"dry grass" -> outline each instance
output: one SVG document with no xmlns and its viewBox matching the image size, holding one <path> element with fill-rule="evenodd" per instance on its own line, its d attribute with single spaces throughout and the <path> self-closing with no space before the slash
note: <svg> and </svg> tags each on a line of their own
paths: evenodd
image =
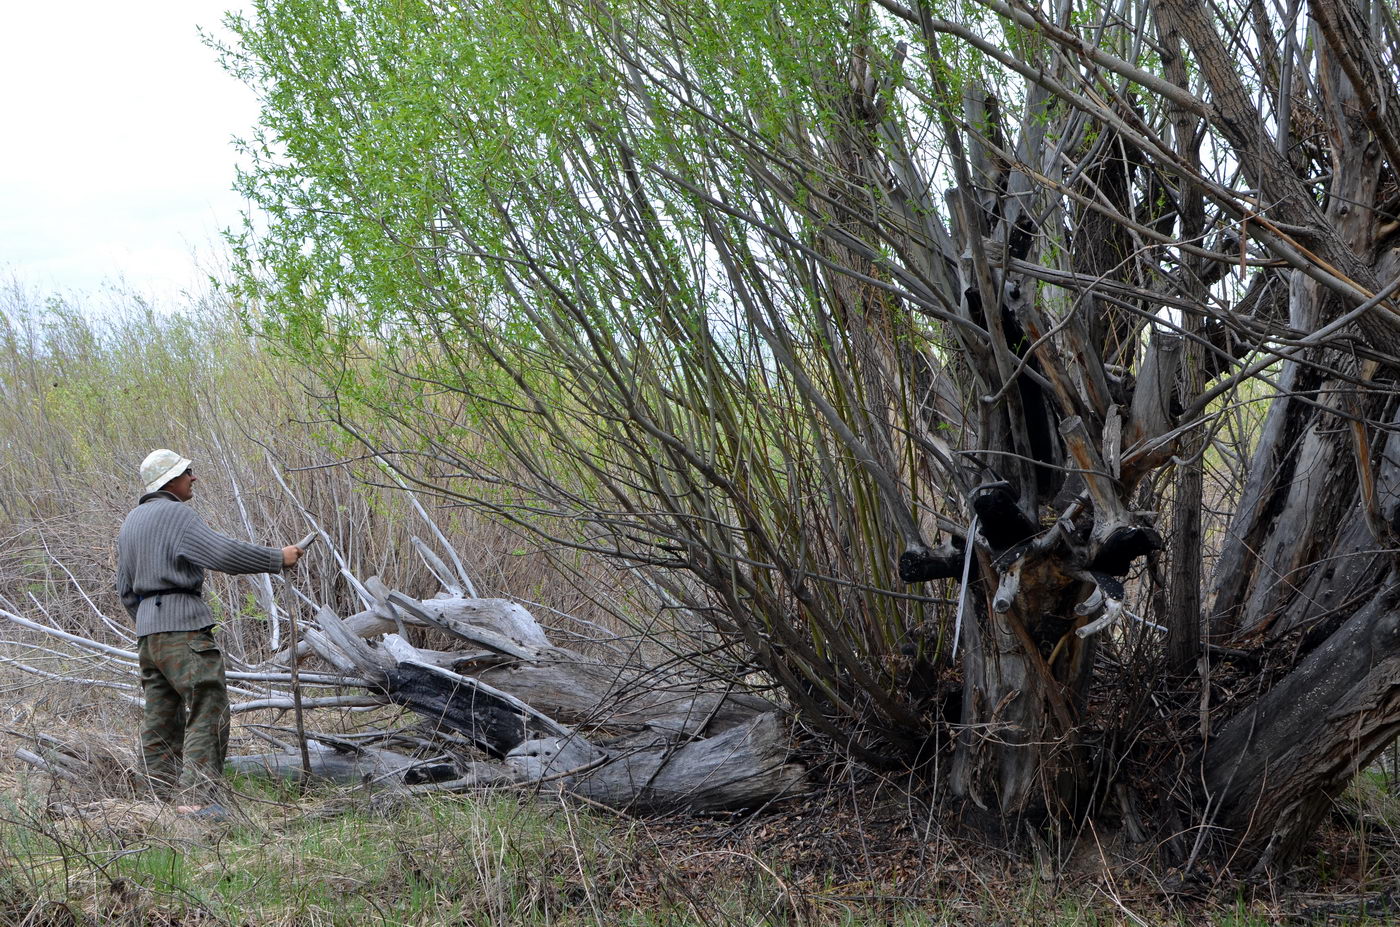
<svg viewBox="0 0 1400 927">
<path fill-rule="evenodd" d="M 830 855 L 777 837 L 785 815 L 755 827 L 743 822 L 624 822 L 558 804 L 502 796 L 422 802 L 386 817 L 353 806 L 353 799 L 334 793 L 243 803 L 236 823 L 216 829 L 197 828 L 141 803 L 106 802 L 21 816 L 6 813 L 5 847 L 11 911 L 26 905 L 28 914 L 63 906 L 83 922 L 258 924 L 432 924 L 569 925 L 580 924 L 787 924 L 820 927 L 854 924 L 1198 924 L 1258 925 L 1296 922 L 1299 911 L 1331 907 L 1331 923 L 1388 923 L 1339 905 L 1336 891 L 1168 902 L 1150 885 L 1123 873 L 1065 872 L 1047 880 L 1035 865 L 943 839 L 921 853 L 907 843 L 902 854 L 878 834 L 867 838 L 864 878 L 834 872 Z M 880 870 L 884 858 L 918 858 L 917 870 Z"/>
<path fill-rule="evenodd" d="M 48 304 L 14 285 L 0 295 L 0 500 L 0 594 L 29 613 L 39 611 L 65 627 L 96 636 L 107 634 L 97 612 L 124 619 L 112 590 L 115 532 L 141 489 L 134 475 L 140 460 L 155 446 L 172 446 L 193 459 L 200 479 L 196 502 L 209 525 L 231 535 L 270 544 L 289 543 L 309 530 L 298 503 L 323 523 L 359 577 L 375 575 L 411 594 L 432 594 L 438 587 L 409 542 L 412 535 L 433 538 L 403 493 L 389 483 L 378 464 L 334 431 L 317 400 L 304 392 L 297 370 L 241 335 L 231 310 L 214 304 L 193 307 L 187 316 L 161 316 L 136 303 L 111 308 L 101 322 L 87 317 L 77 308 Z M 560 564 L 530 541 L 463 508 L 442 506 L 425 497 L 422 501 L 459 554 L 482 595 L 510 595 L 536 602 L 545 623 L 570 616 L 615 626 L 613 602 L 627 599 L 613 572 L 579 558 Z M 265 657 L 260 608 L 249 580 L 210 575 L 210 591 L 235 656 L 256 660 Z M 354 611 L 360 608 L 325 549 L 317 547 L 297 579 L 303 591 L 335 609 Z M 283 475 L 297 499 L 290 499 L 273 476 L 274 466 Z"/>
</svg>

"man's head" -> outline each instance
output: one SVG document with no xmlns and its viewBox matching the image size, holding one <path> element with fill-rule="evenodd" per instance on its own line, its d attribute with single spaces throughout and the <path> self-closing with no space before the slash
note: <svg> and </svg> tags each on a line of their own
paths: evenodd
<svg viewBox="0 0 1400 927">
<path fill-rule="evenodd" d="M 169 449 L 159 449 L 150 453 L 143 462 L 140 468 L 140 475 L 145 485 L 146 493 L 162 490 L 170 493 L 183 502 L 188 501 L 192 496 L 193 485 L 196 479 L 191 468 L 192 461 Z"/>
</svg>

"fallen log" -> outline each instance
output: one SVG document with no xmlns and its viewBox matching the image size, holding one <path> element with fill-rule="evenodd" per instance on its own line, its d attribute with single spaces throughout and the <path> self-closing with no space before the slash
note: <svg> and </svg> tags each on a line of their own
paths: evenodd
<svg viewBox="0 0 1400 927">
<path fill-rule="evenodd" d="M 473 675 L 497 688 L 511 693 L 566 723 L 603 726 L 615 730 L 646 727 L 690 735 L 713 734 L 746 723 L 758 715 L 776 710 L 772 703 L 752 695 L 721 691 L 706 691 L 688 687 L 648 687 L 637 673 L 605 666 L 566 650 L 557 650 L 547 664 L 506 663 L 484 668 Z M 460 661 L 453 669 L 468 671 Z"/>
<path fill-rule="evenodd" d="M 795 790 L 805 778 L 804 768 L 790 761 L 789 746 L 776 712 L 758 715 L 711 738 L 658 734 L 649 745 L 611 748 L 606 744 L 597 744 L 513 695 L 477 679 L 419 660 L 414 647 L 397 635 L 386 635 L 377 651 L 360 641 L 354 645 L 360 674 L 380 673 L 385 698 L 411 709 L 441 727 L 463 735 L 489 756 L 504 757 L 507 767 L 522 784 L 553 783 L 562 790 L 615 808 L 648 812 L 666 810 L 712 811 L 754 807 Z"/>
<path fill-rule="evenodd" d="M 617 731 L 647 727 L 689 735 L 716 734 L 776 709 L 776 705 L 753 695 L 652 679 L 646 667 L 604 664 L 570 649 L 554 646 L 526 609 L 502 599 L 469 599 L 447 596 L 421 601 L 384 589 L 375 577 L 364 585 L 395 610 L 401 622 L 412 627 L 434 627 L 486 651 L 455 654 L 449 651 L 417 650 L 416 661 L 450 669 L 513 695 L 562 723 L 604 727 Z M 357 667 L 366 662 L 386 671 L 390 664 L 379 664 L 377 657 L 343 635 L 364 639 L 396 633 L 397 623 L 382 606 L 344 619 L 317 620 L 322 627 L 304 632 L 309 651 L 318 654 L 341 673 L 358 673 Z M 326 640 L 326 634 L 336 634 L 336 640 Z"/>
<path fill-rule="evenodd" d="M 393 783 L 402 781 L 404 773 L 419 763 L 391 751 L 373 748 L 348 749 L 309 738 L 307 744 L 311 777 L 318 779 L 345 784 Z M 303 776 L 303 759 L 299 751 L 286 752 L 228 757 L 226 766 L 231 770 L 248 774 L 257 774 L 297 781 Z"/>
<path fill-rule="evenodd" d="M 308 751 L 311 763 L 310 774 L 313 779 L 345 785 L 353 785 L 376 789 L 402 789 L 425 785 L 434 785 L 433 791 L 462 791 L 512 782 L 511 774 L 496 764 L 414 760 L 385 749 L 366 747 L 353 748 L 339 743 L 326 743 L 314 738 L 308 738 Z M 227 768 L 244 774 L 268 776 L 298 782 L 303 776 L 303 760 L 299 751 L 236 756 L 227 758 Z"/>
<path fill-rule="evenodd" d="M 752 808 L 799 790 L 806 774 L 801 766 L 790 761 L 790 748 L 777 713 L 768 713 L 714 737 L 615 754 L 574 739 L 550 738 L 526 741 L 506 756 L 506 764 L 524 781 L 548 782 L 557 778 L 560 788 L 607 806 L 637 812 L 677 810 L 712 811 Z"/>
</svg>

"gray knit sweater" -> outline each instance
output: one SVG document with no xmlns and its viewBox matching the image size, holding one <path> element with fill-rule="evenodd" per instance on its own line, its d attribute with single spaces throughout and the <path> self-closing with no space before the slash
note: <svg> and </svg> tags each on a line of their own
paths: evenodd
<svg viewBox="0 0 1400 927">
<path fill-rule="evenodd" d="M 237 574 L 275 572 L 282 570 L 282 549 L 249 544 L 226 537 L 207 527 L 193 508 L 178 501 L 172 494 L 160 490 L 142 496 L 137 507 L 126 517 L 118 536 L 117 590 L 123 604 L 135 620 L 137 637 L 159 632 L 195 630 L 213 625 L 213 614 L 201 597 L 205 569 Z"/>
</svg>

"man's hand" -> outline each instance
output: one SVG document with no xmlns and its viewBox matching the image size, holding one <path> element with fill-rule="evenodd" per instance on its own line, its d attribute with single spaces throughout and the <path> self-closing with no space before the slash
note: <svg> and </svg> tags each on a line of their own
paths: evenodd
<svg viewBox="0 0 1400 927">
<path fill-rule="evenodd" d="M 290 568 L 296 565 L 305 552 L 301 547 L 293 545 L 282 548 L 282 563 L 284 568 Z"/>
</svg>

